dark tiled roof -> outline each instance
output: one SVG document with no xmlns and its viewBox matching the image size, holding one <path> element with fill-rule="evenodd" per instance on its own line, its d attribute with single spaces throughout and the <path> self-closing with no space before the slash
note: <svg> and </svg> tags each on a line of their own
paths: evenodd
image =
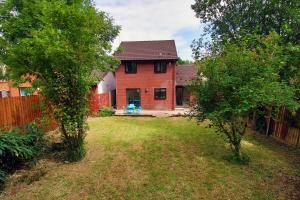
<svg viewBox="0 0 300 200">
<path fill-rule="evenodd" d="M 195 78 L 196 74 L 197 74 L 197 70 L 195 66 L 196 65 L 190 64 L 186 64 L 184 65 L 180 65 L 176 66 L 176 85 L 179 85 L 184 86 L 188 84 L 188 82 L 194 78 Z"/>
<path fill-rule="evenodd" d="M 91 76 L 96 77 L 102 79 L 105 77 L 108 72 L 104 72 L 99 70 L 92 70 Z"/>
<path fill-rule="evenodd" d="M 177 60 L 178 58 L 175 42 L 174 40 L 158 40 L 156 41 L 131 41 L 121 42 L 120 46 L 121 48 L 121 52 L 117 53 L 115 53 L 115 57 L 119 59 L 120 60 Z"/>
</svg>

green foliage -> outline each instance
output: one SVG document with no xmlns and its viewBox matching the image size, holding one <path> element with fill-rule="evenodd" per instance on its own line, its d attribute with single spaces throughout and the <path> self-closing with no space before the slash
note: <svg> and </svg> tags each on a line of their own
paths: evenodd
<svg viewBox="0 0 300 200">
<path fill-rule="evenodd" d="M 109 117 L 114 115 L 114 111 L 110 108 L 106 107 L 102 107 L 102 109 L 101 107 L 98 113 L 98 116 L 101 117 Z"/>
<path fill-rule="evenodd" d="M 224 156 L 224 159 L 231 163 L 239 165 L 248 165 L 250 163 L 251 159 L 248 155 L 244 154 L 243 154 L 239 157 L 238 158 L 234 152 L 233 154 L 229 154 Z"/>
<path fill-rule="evenodd" d="M 28 162 L 33 161 L 39 156 L 45 147 L 46 143 L 43 137 L 44 135 L 43 131 L 34 123 L 27 126 L 24 133 L 21 135 L 18 128 L 12 131 L 7 133 L 1 133 L 0 136 L 0 187 L 2 187 L 5 181 L 7 174 L 8 173 L 19 168 Z"/>
<path fill-rule="evenodd" d="M 6 172 L 0 169 L 0 190 L 4 189 L 3 188 L 3 186 L 5 182 L 7 174 Z"/>
<path fill-rule="evenodd" d="M 67 146 L 65 154 L 66 160 L 70 162 L 75 162 L 80 160 L 84 157 L 86 153 L 86 149 L 84 143 L 84 141 L 76 140 L 78 139 L 72 139 L 74 140 L 65 142 L 66 147 Z"/>
<path fill-rule="evenodd" d="M 260 109 L 259 107 L 256 111 L 255 127 L 256 131 L 260 132 L 261 133 L 265 133 L 266 129 L 266 124 L 265 120 L 266 122 L 265 115 L 265 111 Z"/>
<path fill-rule="evenodd" d="M 228 44 L 224 46 L 221 54 L 215 54 L 198 63 L 200 68 L 198 78 L 192 86 L 197 100 L 197 105 L 192 112 L 200 122 L 208 118 L 217 131 L 225 134 L 238 160 L 242 158 L 240 149 L 241 141 L 247 126 L 247 118 L 250 112 L 259 109 L 260 107 L 272 105 L 274 107 L 284 106 L 291 110 L 296 110 L 299 106 L 295 98 L 295 88 L 281 81 L 279 73 L 281 68 L 286 64 L 283 48 L 279 45 L 280 39 L 277 34 L 273 33 L 266 37 L 251 36 L 241 39 L 238 44 Z"/>
<path fill-rule="evenodd" d="M 43 135 L 44 135 L 43 131 L 38 128 L 36 124 L 30 124 L 26 129 L 25 133 L 22 135 L 16 131 L 8 133 L 2 133 L 0 136 L 0 159 L 1 169 L 7 171 L 11 171 L 21 166 L 26 162 L 35 159 L 41 152 L 45 145 L 45 140 L 44 142 Z"/>
<path fill-rule="evenodd" d="M 189 60 L 184 60 L 180 58 L 179 58 L 177 62 L 177 65 L 192 64 L 193 64 L 193 61 Z"/>
<path fill-rule="evenodd" d="M 297 0 L 263 0 L 256 1 L 234 0 L 196 0 L 192 7 L 192 8 L 196 13 L 196 15 L 202 22 L 210 24 L 206 31 L 210 32 L 214 40 L 222 40 L 220 41 L 234 40 L 238 39 L 240 35 L 252 34 L 267 35 L 274 31 L 281 35 L 286 42 L 299 43 L 300 41 L 300 28 L 299 26 L 300 20 L 299 16 L 300 12 L 300 2 Z"/>
<path fill-rule="evenodd" d="M 294 86 L 300 89 L 300 32 L 300 0 L 271 0 L 259 1 L 231 0 L 196 0 L 192 7 L 195 12 L 197 17 L 200 18 L 201 22 L 208 23 L 205 32 L 199 40 L 192 43 L 194 56 L 198 59 L 213 55 L 214 53 L 222 51 L 222 45 L 226 45 L 228 43 L 238 43 L 241 38 L 251 35 L 256 35 L 265 36 L 275 32 L 282 38 L 280 44 L 284 50 L 285 57 L 288 57 L 287 61 L 280 71 L 280 75 L 281 79 Z M 206 40 L 204 36 L 209 36 L 212 40 Z M 296 95 L 300 98 L 299 91 Z"/>
<path fill-rule="evenodd" d="M 87 96 L 91 85 L 100 77 L 95 77 L 92 72 L 96 70 L 101 71 L 107 71 L 112 70 L 114 65 L 118 63 L 113 57 L 108 55 L 111 52 L 112 42 L 119 32 L 119 27 L 113 25 L 112 20 L 106 13 L 97 10 L 90 0 L 85 0 L 68 1 L 64 0 L 26 0 L 22 1 L 8 0 L 1 4 L 0 11 L 1 15 L 0 22 L 0 31 L 3 41 L 1 57 L 8 70 L 10 77 L 16 80 L 22 77 L 25 81 L 29 74 L 34 77 L 33 86 L 39 87 L 42 94 L 54 108 L 54 114 L 59 124 L 67 148 L 80 152 L 83 144 L 87 126 L 86 124 L 87 112 Z"/>
<path fill-rule="evenodd" d="M 6 78 L 5 70 L 4 65 L 1 64 L 1 60 L 0 62 L 0 80 L 5 80 Z"/>
</svg>

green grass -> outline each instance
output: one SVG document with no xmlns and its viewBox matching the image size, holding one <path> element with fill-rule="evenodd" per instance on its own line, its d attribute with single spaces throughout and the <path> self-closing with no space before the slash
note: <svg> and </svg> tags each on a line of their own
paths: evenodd
<svg viewBox="0 0 300 200">
<path fill-rule="evenodd" d="M 7 186 L 3 199 L 111 199 L 223 199 L 299 199 L 300 173 L 299 154 L 262 137 L 248 135 L 242 145 L 244 152 L 248 154 L 251 158 L 249 165 L 239 165 L 228 162 L 224 158 L 231 152 L 222 137 L 216 133 L 205 124 L 198 125 L 193 121 L 182 118 L 131 118 L 112 117 L 108 118 L 94 118 L 89 120 L 90 129 L 87 138 L 87 156 L 79 163 L 49 165 L 46 175 L 29 185 L 22 183 Z"/>
</svg>

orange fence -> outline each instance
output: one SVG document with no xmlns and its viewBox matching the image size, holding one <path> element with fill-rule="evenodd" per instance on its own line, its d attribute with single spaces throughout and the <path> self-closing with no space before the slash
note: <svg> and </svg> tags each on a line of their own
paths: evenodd
<svg viewBox="0 0 300 200">
<path fill-rule="evenodd" d="M 100 94 L 100 107 L 110 107 L 111 106 L 110 103 L 110 93 L 103 93 L 105 94 Z"/>
<path fill-rule="evenodd" d="M 41 120 L 43 116 L 42 110 L 40 102 L 40 97 L 37 95 L 32 95 L 34 96 L 14 97 L 4 98 L 0 98 L 0 127 L 5 128 L 5 127 L 22 126 L 27 124 L 35 120 Z M 49 117 L 50 115 L 49 116 L 45 116 L 45 129 L 48 130 L 57 127 L 57 124 L 53 118 L 54 117 Z"/>
<path fill-rule="evenodd" d="M 91 93 L 89 97 L 89 108 L 91 113 L 96 113 L 98 112 L 100 108 L 105 107 L 109 107 L 111 106 L 110 99 L 110 93 L 99 94 L 95 93 Z"/>
<path fill-rule="evenodd" d="M 41 121 L 43 119 L 44 130 L 51 130 L 57 127 L 57 124 L 51 112 L 50 112 L 45 116 L 42 111 L 41 104 L 41 97 L 37 95 L 31 95 L 33 96 L 16 97 L 0 98 L 0 128 L 7 128 L 17 126 L 21 126 L 26 125 L 35 120 Z M 92 93 L 89 98 L 89 107 L 91 112 L 97 113 L 101 107 L 110 107 L 110 93 L 100 94 Z"/>
</svg>

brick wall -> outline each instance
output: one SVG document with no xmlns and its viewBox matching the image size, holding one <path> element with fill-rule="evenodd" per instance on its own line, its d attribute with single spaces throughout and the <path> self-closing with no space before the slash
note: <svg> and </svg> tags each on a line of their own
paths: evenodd
<svg viewBox="0 0 300 200">
<path fill-rule="evenodd" d="M 141 93 L 141 105 L 143 109 L 168 110 L 174 110 L 175 100 L 175 62 L 169 62 L 167 68 L 167 72 L 159 74 L 154 73 L 154 62 L 137 62 L 137 74 L 125 74 L 125 68 L 123 64 L 120 65 L 116 72 L 116 87 L 117 105 L 117 109 L 122 109 L 127 104 L 126 99 L 126 89 L 135 88 L 139 88 Z M 167 96 L 166 100 L 154 100 L 154 88 L 167 88 Z"/>
</svg>

